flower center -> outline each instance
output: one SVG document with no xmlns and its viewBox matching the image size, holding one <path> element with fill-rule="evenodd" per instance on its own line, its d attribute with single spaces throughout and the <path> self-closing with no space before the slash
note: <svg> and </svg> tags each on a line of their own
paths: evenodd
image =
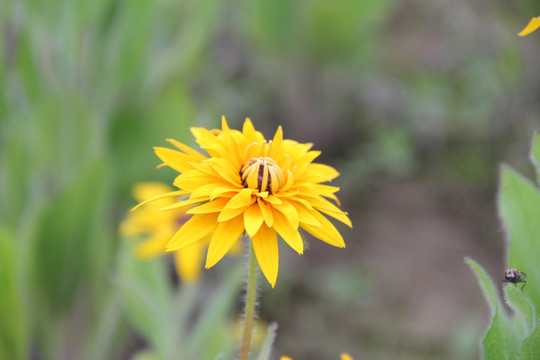
<svg viewBox="0 0 540 360">
<path fill-rule="evenodd" d="M 278 165 L 272 158 L 266 157 L 253 157 L 248 160 L 242 168 L 240 173 L 243 185 L 247 188 L 257 188 L 260 192 L 264 192 L 268 191 L 270 194 L 275 193 L 285 184 L 285 181 L 282 169 Z"/>
</svg>

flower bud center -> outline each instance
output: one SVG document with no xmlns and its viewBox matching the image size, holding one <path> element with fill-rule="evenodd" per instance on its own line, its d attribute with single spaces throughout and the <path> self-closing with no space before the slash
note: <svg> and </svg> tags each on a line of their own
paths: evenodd
<svg viewBox="0 0 540 360">
<path fill-rule="evenodd" d="M 243 185 L 247 188 L 257 188 L 261 192 L 276 193 L 285 183 L 283 172 L 274 159 L 267 157 L 253 157 L 246 162 L 242 168 L 240 173 Z"/>
</svg>

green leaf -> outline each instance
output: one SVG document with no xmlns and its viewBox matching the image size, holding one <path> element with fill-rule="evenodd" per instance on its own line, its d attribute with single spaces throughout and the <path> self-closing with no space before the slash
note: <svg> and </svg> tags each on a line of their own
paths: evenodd
<svg viewBox="0 0 540 360">
<path fill-rule="evenodd" d="M 496 289 L 491 279 L 480 265 L 470 258 L 465 261 L 471 268 L 476 276 L 487 300 L 493 315 L 492 321 L 482 342 L 483 345 L 484 359 L 512 359 L 518 351 L 519 341 L 514 328 L 508 318 L 501 309 Z"/>
<path fill-rule="evenodd" d="M 11 359 L 15 360 L 27 358 L 26 353 L 26 340 L 25 318 L 21 306 L 21 299 L 17 291 L 15 273 L 15 252 L 13 239 L 4 229 L 0 229 L 0 359 Z"/>
<path fill-rule="evenodd" d="M 495 287 L 494 287 L 492 279 L 487 275 L 485 271 L 480 265 L 470 258 L 466 258 L 466 263 L 470 266 L 478 280 L 481 288 L 487 300 L 491 311 L 494 315 L 499 307 L 499 300 L 497 292 Z"/>
<path fill-rule="evenodd" d="M 483 356 L 485 360 L 498 359 L 514 359 L 519 349 L 519 341 L 509 320 L 504 313 L 497 309 L 494 317 L 493 317 L 492 322 L 482 342 L 483 346 Z"/>
<path fill-rule="evenodd" d="M 540 243 L 537 239 L 540 235 L 540 194 L 535 186 L 518 173 L 506 166 L 503 166 L 501 180 L 499 200 L 499 209 L 508 233 L 508 238 L 510 242 L 508 267 L 515 268 L 528 273 L 529 284 L 525 291 L 537 309 L 540 305 L 540 286 L 537 286 L 540 275 Z"/>
<path fill-rule="evenodd" d="M 224 325 L 228 323 L 228 318 L 239 291 L 239 288 L 242 282 L 244 273 L 240 267 L 237 267 L 227 275 L 218 291 L 214 293 L 210 300 L 203 304 L 203 310 L 200 316 L 197 320 L 190 336 L 185 341 L 188 358 L 193 359 L 198 359 L 215 358 L 218 353 L 222 353 L 226 351 L 223 347 L 231 344 L 232 338 L 224 338 L 222 330 Z M 224 333 L 230 336 L 230 329 Z"/>
<path fill-rule="evenodd" d="M 536 132 L 533 139 L 533 144 L 531 154 L 531 160 L 533 163 L 535 167 L 537 179 L 537 183 L 540 184 L 540 131 L 536 131 Z"/>
<path fill-rule="evenodd" d="M 135 328 L 152 344 L 152 348 L 164 359 L 173 359 L 176 351 L 176 334 L 173 329 L 174 320 L 169 313 L 171 293 L 166 266 L 164 258 L 148 259 L 143 260 L 135 258 L 133 244 L 124 243 L 121 249 L 120 273 L 116 281 L 120 291 L 121 299 L 125 307 L 128 318 Z"/>
<path fill-rule="evenodd" d="M 35 242 L 32 249 L 33 278 L 37 292 L 37 299 L 45 308 L 53 314 L 59 314 L 68 311 L 80 286 L 98 269 L 98 264 L 102 264 L 107 254 L 96 247 L 102 244 L 103 240 L 99 233 L 101 228 L 97 224 L 105 215 L 103 203 L 105 191 L 105 166 L 97 162 L 81 173 L 67 188 L 63 189 L 44 212 L 39 222 Z"/>
<path fill-rule="evenodd" d="M 520 350 L 518 358 L 520 360 L 535 360 L 539 358 L 540 354 L 540 327 L 536 327 L 536 328 L 528 337 L 523 340 Z"/>
<path fill-rule="evenodd" d="M 512 285 L 507 285 L 504 287 L 505 297 L 509 305 L 522 320 L 527 333 L 524 335 L 529 335 L 536 327 L 536 311 L 534 306 L 528 297 L 520 290 Z"/>
<path fill-rule="evenodd" d="M 261 347 L 261 349 L 258 357 L 257 360 L 268 360 L 270 356 L 273 344 L 278 326 L 276 322 L 270 324 L 267 328 L 265 339 Z"/>
</svg>

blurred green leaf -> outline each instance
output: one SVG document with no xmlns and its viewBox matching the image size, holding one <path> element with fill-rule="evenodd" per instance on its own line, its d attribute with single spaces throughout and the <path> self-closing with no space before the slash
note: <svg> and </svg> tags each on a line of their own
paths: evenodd
<svg viewBox="0 0 540 360">
<path fill-rule="evenodd" d="M 540 305 L 540 287 L 536 285 L 540 275 L 540 245 L 538 238 L 540 230 L 540 194 L 534 185 L 509 167 L 503 166 L 502 170 L 499 203 L 500 212 L 508 233 L 510 242 L 508 267 L 516 268 L 527 273 L 532 283 L 525 291 L 537 309 Z"/>
<path fill-rule="evenodd" d="M 21 306 L 22 302 L 17 289 L 15 271 L 15 251 L 13 239 L 5 229 L 0 228 L 0 359 L 22 360 L 27 358 L 26 320 Z"/>
<path fill-rule="evenodd" d="M 482 342 L 484 351 L 483 358 L 487 360 L 496 359 L 514 359 L 519 349 L 519 341 L 516 336 L 513 328 L 507 317 L 498 309 L 493 318 L 490 326 Z"/>
<path fill-rule="evenodd" d="M 82 360 L 88 360 L 114 358 L 118 357 L 124 345 L 122 336 L 125 336 L 126 330 L 125 317 L 123 313 L 123 309 L 119 300 L 119 295 L 116 289 L 109 289 L 109 294 L 105 301 L 101 303 L 97 312 L 94 326 L 91 330 L 90 334 L 86 337 L 83 351 Z"/>
<path fill-rule="evenodd" d="M 490 308 L 493 315 L 491 323 L 485 336 L 482 342 L 484 354 L 484 359 L 513 359 L 519 348 L 519 341 L 514 330 L 511 323 L 501 307 L 499 301 L 495 287 L 492 280 L 481 266 L 472 259 L 466 259 L 466 263 L 470 266 L 478 280 L 483 291 Z"/>
<path fill-rule="evenodd" d="M 162 360 L 162 358 L 157 354 L 153 352 L 149 351 L 142 351 L 133 355 L 132 360 Z"/>
<path fill-rule="evenodd" d="M 366 0 L 362 1 L 346 0 L 339 2 L 330 2 L 322 0 L 308 1 L 289 1 L 285 0 L 271 1 L 258 0 L 247 5 L 247 22 L 250 28 L 247 32 L 258 45 L 265 44 L 267 52 L 271 49 L 292 57 L 304 57 L 319 63 L 334 62 L 343 62 L 359 54 L 361 59 L 371 58 L 376 52 L 366 50 L 372 47 L 381 27 L 382 23 L 394 4 L 394 0 Z"/>
<path fill-rule="evenodd" d="M 176 320 L 172 318 L 170 313 L 171 303 L 171 290 L 168 280 L 168 276 L 165 258 L 147 259 L 142 260 L 135 257 L 132 244 L 123 243 L 120 250 L 120 259 L 119 274 L 115 281 L 120 291 L 122 301 L 125 305 L 128 318 L 133 325 L 150 343 L 155 351 L 164 359 L 174 359 L 176 352 L 176 344 L 179 340 L 173 326 Z"/>
<path fill-rule="evenodd" d="M 534 360 L 538 359 L 538 354 L 540 354 L 540 327 L 536 327 L 536 328 L 528 337 L 523 340 L 520 350 L 518 358 L 520 360 Z"/>
<path fill-rule="evenodd" d="M 508 284 L 504 288 L 505 293 L 507 302 L 517 315 L 522 319 L 524 328 L 526 329 L 525 335 L 528 336 L 536 327 L 536 311 L 534 306 L 531 302 L 529 298 L 520 290 L 513 286 Z"/>
<path fill-rule="evenodd" d="M 485 271 L 478 263 L 468 257 L 465 262 L 470 266 L 478 280 L 479 284 L 490 307 L 492 314 L 494 315 L 499 307 L 499 301 L 496 289 L 493 284 L 492 279 L 487 275 Z"/>
<path fill-rule="evenodd" d="M 232 337 L 230 329 L 223 329 L 227 322 L 233 304 L 238 297 L 240 284 L 242 283 L 244 274 L 238 266 L 232 272 L 228 273 L 218 291 L 210 298 L 204 302 L 202 311 L 194 326 L 193 330 L 186 342 L 186 352 L 189 359 L 214 359 L 219 353 L 224 352 L 232 346 Z"/>
<path fill-rule="evenodd" d="M 268 360 L 270 356 L 272 349 L 272 347 L 274 340 L 276 336 L 276 333 L 278 326 L 276 322 L 270 324 L 267 328 L 266 335 L 257 359 L 258 360 Z"/>
<path fill-rule="evenodd" d="M 106 254 L 94 251 L 95 244 L 101 242 L 96 236 L 98 228 L 96 223 L 105 215 L 102 210 L 105 187 L 105 168 L 102 163 L 97 162 L 90 166 L 77 177 L 70 186 L 60 192 L 45 210 L 38 226 L 37 235 L 32 250 L 33 279 L 38 293 L 38 298 L 47 310 L 57 313 L 65 312 L 69 309 L 80 286 L 83 279 L 87 279 L 92 272 L 92 268 L 104 258 Z"/>
</svg>

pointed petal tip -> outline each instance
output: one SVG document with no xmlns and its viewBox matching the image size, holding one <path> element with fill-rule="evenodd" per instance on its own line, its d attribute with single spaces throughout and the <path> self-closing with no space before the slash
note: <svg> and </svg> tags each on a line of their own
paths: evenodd
<svg viewBox="0 0 540 360">
<path fill-rule="evenodd" d="M 209 269 L 213 267 L 218 261 L 219 263 L 219 260 L 217 261 L 210 262 L 208 256 L 205 264 L 205 269 Z"/>
<path fill-rule="evenodd" d="M 225 116 L 223 114 L 221 118 L 222 126 L 222 131 L 226 131 L 229 130 L 229 127 Z"/>
<path fill-rule="evenodd" d="M 540 17 L 533 17 L 523 30 L 519 33 L 517 35 L 521 37 L 527 36 L 528 35 L 536 30 L 540 27 Z"/>
</svg>

